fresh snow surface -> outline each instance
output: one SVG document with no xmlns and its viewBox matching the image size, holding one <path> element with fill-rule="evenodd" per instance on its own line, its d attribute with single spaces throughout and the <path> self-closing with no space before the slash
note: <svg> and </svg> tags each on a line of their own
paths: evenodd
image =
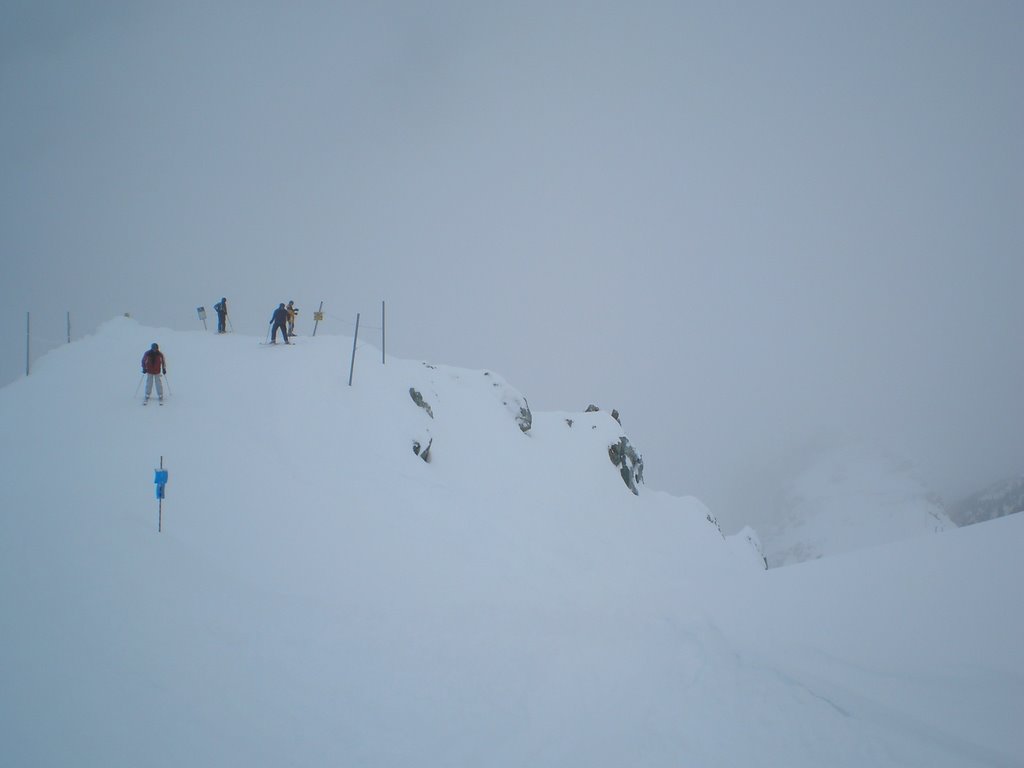
<svg viewBox="0 0 1024 768">
<path fill-rule="evenodd" d="M 256 338 L 148 329 L 122 317 L 42 359 L 31 375 L 0 390 L 0 418 L 5 427 L 0 488 L 0 738 L 4 765 L 17 766 L 814 766 L 1024 766 L 1024 732 L 1018 721 L 1024 694 L 1024 627 L 1019 611 L 1024 514 L 766 572 L 752 531 L 726 540 L 700 501 L 625 487 L 606 450 L 623 432 L 607 413 L 535 413 L 528 434 L 513 419 L 520 395 L 497 374 L 397 360 L 360 347 L 352 387 L 347 385 L 351 338 L 298 338 L 295 347 L 263 347 Z M 141 408 L 134 393 L 141 355 L 153 340 L 166 352 L 172 394 L 165 408 Z M 160 534 L 152 480 L 161 455 L 170 474 Z M 432 439 L 431 464 L 413 455 L 412 442 Z M 410 386 L 432 407 L 433 419 L 411 400 Z"/>
</svg>

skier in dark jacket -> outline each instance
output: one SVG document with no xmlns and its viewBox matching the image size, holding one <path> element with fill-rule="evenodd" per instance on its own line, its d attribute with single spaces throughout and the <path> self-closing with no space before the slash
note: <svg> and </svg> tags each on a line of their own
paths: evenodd
<svg viewBox="0 0 1024 768">
<path fill-rule="evenodd" d="M 143 373 L 147 378 L 145 390 L 144 404 L 148 402 L 155 381 L 159 402 L 163 402 L 163 388 L 161 374 L 166 374 L 166 364 L 164 356 L 160 351 L 157 343 L 153 343 L 150 349 L 145 352 L 141 360 Z"/>
<path fill-rule="evenodd" d="M 290 344 L 287 327 L 288 313 L 284 303 L 280 303 L 278 308 L 274 312 L 270 321 L 272 325 L 271 340 L 270 344 L 276 344 L 276 336 L 279 329 L 281 331 L 285 344 Z"/>
<path fill-rule="evenodd" d="M 226 333 L 227 309 L 226 298 L 222 298 L 214 307 L 218 317 L 218 333 L 221 334 Z"/>
</svg>

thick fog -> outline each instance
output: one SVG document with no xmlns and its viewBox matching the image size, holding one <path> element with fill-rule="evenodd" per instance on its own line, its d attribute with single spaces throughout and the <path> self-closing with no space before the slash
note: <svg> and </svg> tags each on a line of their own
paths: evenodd
<svg viewBox="0 0 1024 768">
<path fill-rule="evenodd" d="M 1012 2 L 796 3 L 445 3 L 5 3 L 0 11 L 0 318 L 0 384 L 25 375 L 26 312 L 31 311 L 32 357 L 66 340 L 68 311 L 75 337 L 126 311 L 146 325 L 202 329 L 194 309 L 228 296 L 233 330 L 260 336 L 277 302 L 296 300 L 303 334 L 321 300 L 327 315 L 318 332 L 350 334 L 361 312 L 360 339 L 380 345 L 381 301 L 386 302 L 389 354 L 500 372 L 539 410 L 615 409 L 646 462 L 650 487 L 702 497 L 730 529 L 752 518 L 806 453 L 841 437 L 870 440 L 910 458 L 926 484 L 949 500 L 1024 468 L 1024 301 L 1024 5 Z M 282 396 L 303 396 L 282 360 Z M 137 384 L 136 359 L 127 359 L 124 374 L 126 398 Z"/>
</svg>

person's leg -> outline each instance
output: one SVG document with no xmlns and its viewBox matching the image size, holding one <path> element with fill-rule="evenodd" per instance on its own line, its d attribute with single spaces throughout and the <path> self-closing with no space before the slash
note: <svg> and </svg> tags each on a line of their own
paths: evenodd
<svg viewBox="0 0 1024 768">
<path fill-rule="evenodd" d="M 163 392 L 162 377 L 159 375 L 155 375 L 156 386 L 158 397 L 161 401 L 163 398 Z"/>
<path fill-rule="evenodd" d="M 143 399 L 148 400 L 151 394 L 152 389 L 153 385 L 153 374 L 146 373 L 145 399 Z"/>
</svg>

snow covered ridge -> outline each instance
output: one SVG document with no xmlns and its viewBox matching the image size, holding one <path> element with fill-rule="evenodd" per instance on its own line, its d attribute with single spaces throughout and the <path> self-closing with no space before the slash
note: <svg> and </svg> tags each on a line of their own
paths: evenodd
<svg viewBox="0 0 1024 768">
<path fill-rule="evenodd" d="M 17 382 L 4 394 L 33 402 L 42 397 L 71 411 L 63 416 L 70 438 L 152 430 L 143 441 L 126 440 L 133 450 L 152 445 L 150 462 L 164 454 L 180 478 L 182 458 L 205 454 L 207 446 L 219 441 L 235 444 L 237 434 L 246 435 L 242 443 L 258 472 L 271 472 L 302 457 L 313 467 L 321 459 L 330 467 L 324 472 L 350 489 L 371 473 L 387 476 L 405 472 L 424 482 L 468 486 L 487 493 L 506 493 L 512 486 L 520 494 L 550 497 L 553 485 L 617 499 L 626 491 L 638 496 L 643 480 L 643 459 L 612 414 L 591 405 L 585 412 L 533 414 L 526 397 L 496 373 L 390 358 L 382 366 L 379 351 L 362 345 L 356 357 L 352 386 L 348 386 L 351 340 L 347 337 L 295 337 L 291 346 L 263 344 L 251 337 L 147 328 L 128 318 L 118 316 L 78 343 L 57 349 L 39 360 L 31 377 Z M 142 395 L 137 372 L 140 355 L 156 341 L 167 359 L 169 397 L 161 421 L 139 421 L 147 416 L 134 411 Z M 675 501 L 723 538 L 711 513 L 695 499 Z M 210 475 L 218 460 L 213 457 L 200 473 Z M 269 447 L 280 444 L 280 458 Z"/>
<path fill-rule="evenodd" d="M 995 484 L 958 502 L 950 510 L 950 517 L 959 525 L 969 525 L 1024 511 L 1024 477 L 1016 477 Z"/>
<path fill-rule="evenodd" d="M 764 570 L 753 531 L 725 538 L 701 501 L 627 487 L 622 471 L 622 428 L 608 412 L 529 413 L 525 398 L 493 373 L 381 358 L 377 349 L 360 348 L 349 388 L 350 337 L 297 338 L 295 346 L 261 346 L 254 337 L 176 332 L 119 319 L 39 360 L 32 375 L 0 390 L 0 421 L 11 438 L 0 442 L 0 733 L 4 765 L 163 767 L 278 766 L 645 766 L 783 765 L 798 768 L 928 765 L 943 768 L 1024 764 L 1019 724 L 1024 626 L 1016 607 L 1024 533 L 1024 515 L 783 569 Z M 164 408 L 139 407 L 140 355 L 155 341 L 166 355 L 170 396 Z M 162 457 L 169 474 L 162 533 L 158 533 L 153 471 Z"/>
</svg>

